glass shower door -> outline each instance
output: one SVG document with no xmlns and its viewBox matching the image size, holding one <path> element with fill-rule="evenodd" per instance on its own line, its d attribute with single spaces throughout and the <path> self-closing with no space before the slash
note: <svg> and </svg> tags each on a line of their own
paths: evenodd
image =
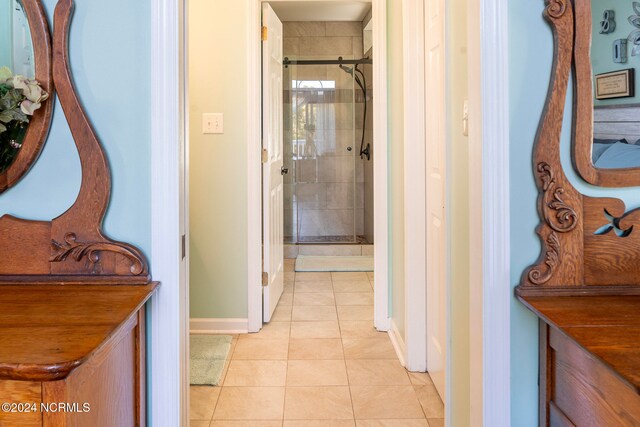
<svg viewBox="0 0 640 427">
<path fill-rule="evenodd" d="M 285 221 L 286 239 L 292 243 L 356 242 L 356 168 L 355 155 L 358 149 L 355 145 L 354 112 L 354 76 L 335 65 L 289 65 L 285 70 L 285 167 L 289 167 L 290 174 L 285 183 Z"/>
</svg>

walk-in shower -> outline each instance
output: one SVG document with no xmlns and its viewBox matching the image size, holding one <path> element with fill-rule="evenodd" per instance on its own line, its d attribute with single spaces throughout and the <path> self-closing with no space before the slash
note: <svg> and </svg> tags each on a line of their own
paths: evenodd
<svg viewBox="0 0 640 427">
<path fill-rule="evenodd" d="M 370 97 L 362 67 L 371 66 L 371 59 L 291 60 L 284 58 L 284 165 L 290 172 L 285 178 L 284 211 L 285 243 L 371 243 L 371 237 L 365 239 L 365 162 L 371 162 L 371 133 L 367 125 L 367 101 Z"/>
</svg>

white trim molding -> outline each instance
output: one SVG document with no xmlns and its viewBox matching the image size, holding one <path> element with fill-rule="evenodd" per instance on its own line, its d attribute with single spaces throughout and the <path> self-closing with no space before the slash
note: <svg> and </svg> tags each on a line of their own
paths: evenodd
<svg viewBox="0 0 640 427">
<path fill-rule="evenodd" d="M 246 113 L 247 135 L 247 256 L 248 326 L 249 332 L 258 332 L 262 327 L 262 277 L 263 265 L 262 242 L 262 172 L 261 153 L 262 149 L 261 132 L 261 83 L 262 79 L 261 66 L 261 0 L 252 0 L 247 3 L 246 59 L 247 63 L 247 109 Z"/>
<path fill-rule="evenodd" d="M 249 321 L 247 318 L 190 318 L 190 334 L 219 334 L 223 333 L 230 334 L 242 334 L 250 332 L 248 327 Z"/>
<path fill-rule="evenodd" d="M 470 159 L 470 245 L 471 255 L 470 294 L 471 376 L 471 415 L 472 425 L 498 426 L 511 424 L 510 355 L 510 305 L 513 291 L 510 280 L 509 104 L 508 27 L 508 2 L 501 0 L 468 0 L 469 99 Z"/>
<path fill-rule="evenodd" d="M 189 394 L 188 389 L 188 290 L 184 281 L 179 243 L 182 225 L 181 210 L 181 182 L 184 134 L 183 119 L 184 115 L 183 104 L 184 89 L 180 87 L 184 81 L 182 70 L 184 54 L 183 41 L 184 1 L 160 0 L 152 2 L 151 41 L 151 157 L 151 271 L 153 279 L 161 282 L 159 289 L 151 299 L 149 305 L 150 324 L 149 329 L 149 361 L 148 372 L 151 386 L 148 391 L 149 415 L 149 425 L 160 426 L 188 425 Z"/>
<path fill-rule="evenodd" d="M 389 190 L 388 161 L 389 140 L 388 136 L 387 53 L 387 0 L 372 0 L 373 42 L 372 54 L 373 58 L 373 85 L 374 89 L 373 134 L 374 204 L 374 264 L 376 291 L 374 293 L 374 326 L 379 331 L 389 331 L 389 225 L 388 194 Z"/>
<path fill-rule="evenodd" d="M 401 366 L 406 367 L 406 360 L 405 356 L 407 351 L 405 343 L 393 319 L 389 320 L 390 325 L 388 335 L 401 365 Z"/>
<path fill-rule="evenodd" d="M 484 425 L 510 425 L 510 307 L 513 292 L 510 280 L 510 215 L 509 116 L 508 10 L 508 2 L 497 0 L 483 0 L 480 15 L 482 72 L 482 106 L 483 128 L 482 144 L 483 150 L 482 193 L 484 198 L 483 209 L 483 313 L 484 317 L 483 330 L 483 396 L 487 396 L 484 415 Z"/>
<path fill-rule="evenodd" d="M 427 211 L 426 172 L 425 100 L 426 96 L 425 87 L 424 0 L 403 0 L 403 74 L 404 110 L 404 194 L 411 197 L 405 197 L 404 216 L 405 231 L 404 240 L 406 293 L 405 294 L 405 320 L 406 368 L 410 371 L 427 371 L 427 323 L 426 228 Z"/>
</svg>

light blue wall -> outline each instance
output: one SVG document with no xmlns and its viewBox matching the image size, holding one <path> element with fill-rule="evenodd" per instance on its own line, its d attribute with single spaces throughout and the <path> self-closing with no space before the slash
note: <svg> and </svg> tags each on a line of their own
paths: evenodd
<svg viewBox="0 0 640 427">
<path fill-rule="evenodd" d="M 148 254 L 150 247 L 150 101 L 150 1 L 111 0 L 107 2 L 97 0 L 77 1 L 70 32 L 70 55 L 71 67 L 79 96 L 103 144 L 112 168 L 113 183 L 111 204 L 105 220 L 105 231 L 113 238 L 133 243 Z M 65 211 L 74 201 L 80 186 L 80 165 L 67 124 L 60 106 L 56 105 L 53 124 L 47 143 L 38 161 L 27 176 L 16 186 L 0 195 L 0 215 L 7 213 L 25 218 L 49 220 Z M 53 16 L 55 0 L 44 0 L 44 5 L 49 17 Z"/>
<path fill-rule="evenodd" d="M 548 78 L 551 66 L 551 34 L 541 15 L 545 3 L 541 1 L 516 2 L 510 3 L 510 48 L 509 52 L 510 70 L 510 117 L 511 249 L 511 282 L 514 287 L 518 284 L 521 272 L 537 258 L 540 248 L 534 229 L 538 222 L 536 211 L 536 190 L 531 165 L 531 157 L 533 141 L 546 94 Z M 537 425 L 537 360 L 538 330 L 536 317 L 512 297 L 511 318 L 511 413 L 513 427 L 533 427 Z"/>
<path fill-rule="evenodd" d="M 553 52 L 551 29 L 543 18 L 544 1 L 510 2 L 509 20 L 510 36 L 509 58 L 510 66 L 510 112 L 511 252 L 511 281 L 514 288 L 518 284 L 523 270 L 537 259 L 540 249 L 539 240 L 533 231 L 538 223 L 536 208 L 536 190 L 531 163 L 532 148 L 535 135 L 547 92 Z M 537 413 L 538 335 L 537 318 L 513 297 L 511 311 L 511 402 L 512 426 L 537 427 Z M 566 104 L 565 118 L 563 126 L 561 154 L 564 170 L 574 186 L 586 195 L 617 197 L 624 199 L 629 209 L 640 206 L 640 192 L 638 188 L 614 189 L 596 188 L 581 181 L 571 167 L 570 155 L 571 101 L 571 89 Z"/>
<path fill-rule="evenodd" d="M 635 90 L 636 96 L 632 97 L 609 99 L 611 100 L 595 100 L 595 105 L 617 105 L 622 104 L 637 103 L 640 98 L 640 75 L 637 74 L 640 63 L 640 56 L 631 56 L 632 48 L 632 44 L 628 44 L 628 59 L 626 63 L 613 63 L 613 42 L 617 39 L 626 39 L 632 31 L 638 29 L 628 22 L 628 17 L 635 14 L 633 9 L 631 0 L 591 0 L 592 8 L 592 52 L 591 52 L 593 72 L 594 76 L 598 74 L 631 68 L 635 69 Z M 613 33 L 606 34 L 599 34 L 600 26 L 604 10 L 614 10 L 615 14 L 616 27 Z"/>
</svg>

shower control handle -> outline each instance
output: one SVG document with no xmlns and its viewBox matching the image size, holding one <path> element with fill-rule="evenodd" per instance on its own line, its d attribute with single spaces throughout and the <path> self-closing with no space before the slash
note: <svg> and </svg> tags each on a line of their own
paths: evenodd
<svg viewBox="0 0 640 427">
<path fill-rule="evenodd" d="M 281 175 L 289 174 L 288 173 L 288 168 L 285 168 L 283 165 L 281 168 Z"/>
<path fill-rule="evenodd" d="M 350 146 L 348 146 L 347 149 L 347 151 L 351 152 L 352 151 L 352 147 Z"/>
</svg>

